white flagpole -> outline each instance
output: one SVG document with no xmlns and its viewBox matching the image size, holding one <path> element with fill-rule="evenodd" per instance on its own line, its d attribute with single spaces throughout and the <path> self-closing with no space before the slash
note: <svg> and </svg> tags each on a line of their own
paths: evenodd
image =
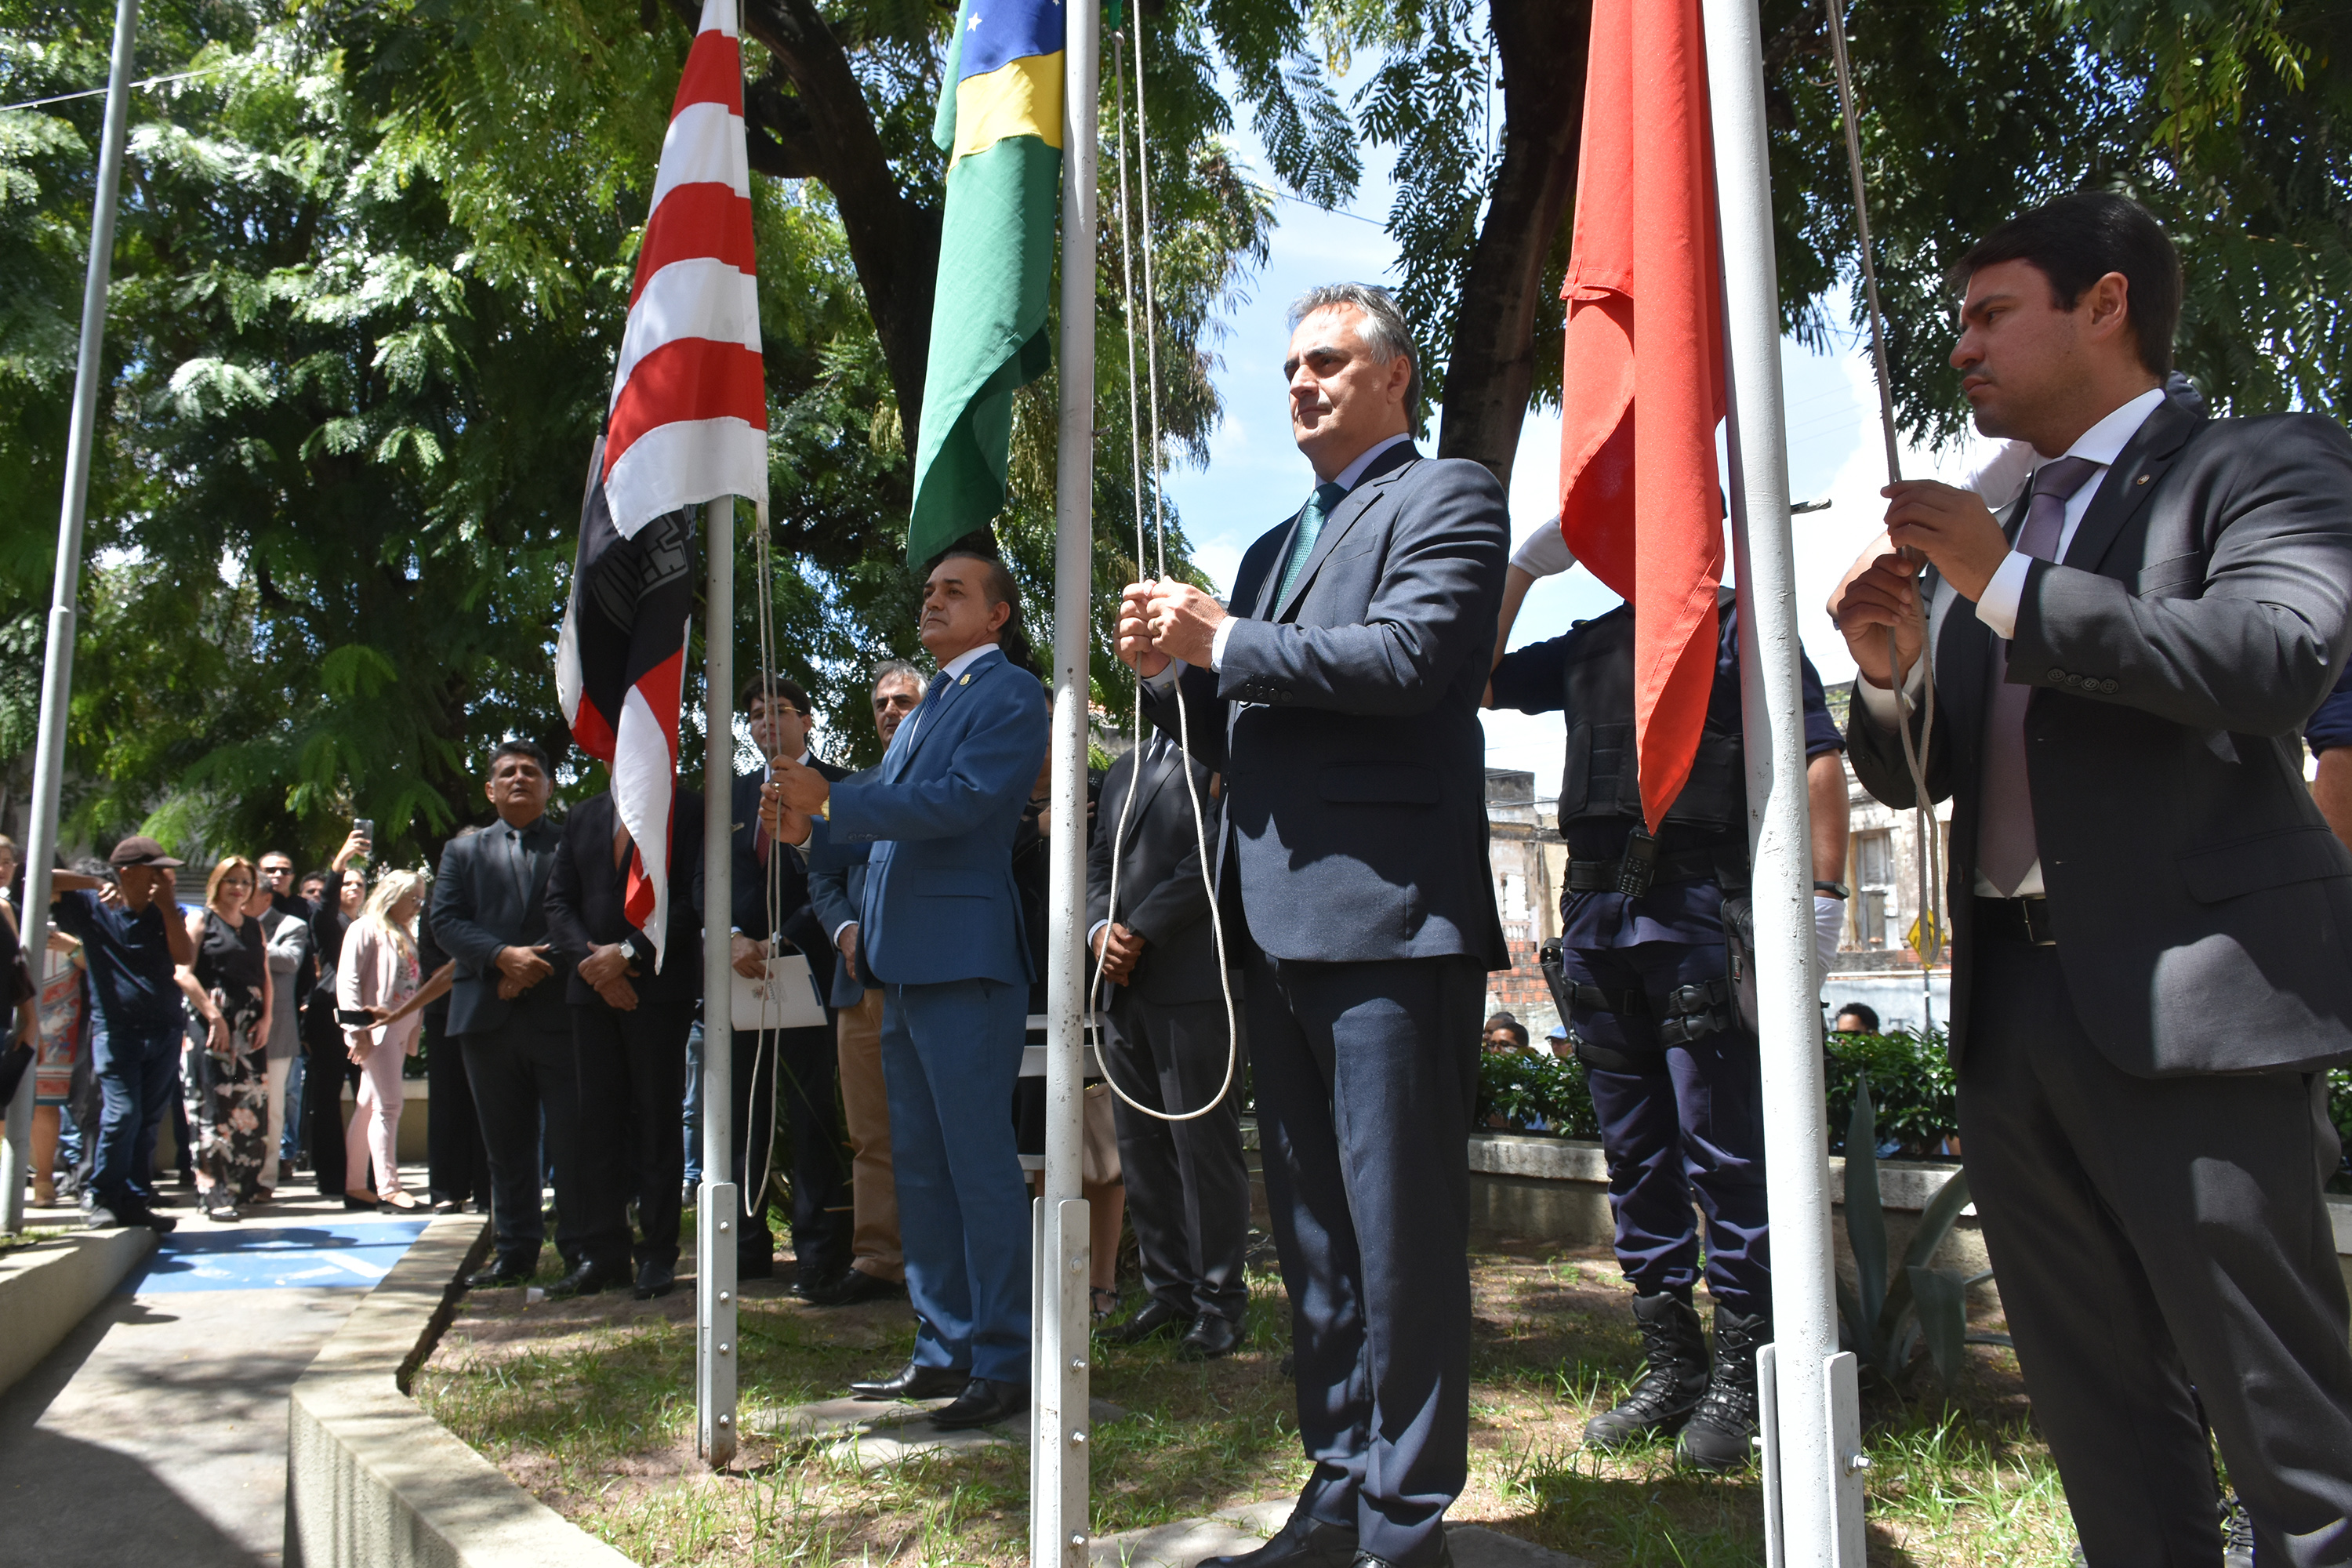
<svg viewBox="0 0 2352 1568">
<path fill-rule="evenodd" d="M 103 117 L 54 579 L 26 851 L 26 900 L 18 923 L 32 973 L 40 975 L 58 833 L 66 726 L 71 685 L 82 538 L 106 320 L 139 0 L 118 0 L 109 83 Z M 27 1070 L 6 1110 L 5 1140 L 0 1140 L 0 1229 L 13 1233 L 22 1228 L 26 1153 L 29 1148 L 36 1073 Z"/>
<path fill-rule="evenodd" d="M 737 1452 L 737 1227 L 745 1223 L 738 1173 L 731 1171 L 731 970 L 728 935 L 731 910 L 733 527 L 733 498 L 724 497 L 707 504 L 706 669 L 703 1128 L 704 1152 L 697 1230 L 697 1361 L 698 1450 L 713 1468 L 726 1468 Z"/>
<path fill-rule="evenodd" d="M 1815 980 L 1802 709 L 1779 358 L 1779 310 L 1757 0 L 1702 0 L 1724 276 L 1729 391 L 1730 498 L 1738 576 L 1745 746 L 1748 780 L 1775 1342 L 1759 1360 L 1768 1564 L 1774 1568 L 1862 1568 L 1864 1558 L 1861 1440 L 1853 1355 L 1838 1351 L 1831 1240 L 1825 1099 Z"/>
<path fill-rule="evenodd" d="M 1097 158 L 1099 28 L 1096 5 L 1066 6 L 1059 390 L 1048 903 L 1046 1139 L 1044 1194 L 1034 1206 L 1031 1568 L 1087 1568 L 1089 1534 L 1090 1229 L 1081 1177 L 1087 718 L 1090 692 Z"/>
</svg>

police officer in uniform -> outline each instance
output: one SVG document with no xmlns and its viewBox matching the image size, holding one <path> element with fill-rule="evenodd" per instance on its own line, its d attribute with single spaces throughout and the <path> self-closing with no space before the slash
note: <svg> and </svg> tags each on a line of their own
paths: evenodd
<svg viewBox="0 0 2352 1568">
<path fill-rule="evenodd" d="M 1738 996 L 1725 914 L 1744 914 L 1750 879 L 1734 595 L 1722 591 L 1716 676 L 1691 776 L 1654 837 L 1643 827 L 1633 733 L 1633 613 L 1630 605 L 1500 658 L 1493 671 L 1490 707 L 1564 713 L 1568 742 L 1558 823 L 1570 849 L 1558 952 L 1544 955 L 1571 1048 L 1584 1063 L 1609 1166 L 1617 1257 L 1633 1288 L 1647 1369 L 1622 1403 L 1588 1423 L 1585 1444 L 1607 1450 L 1654 1435 L 1676 1435 L 1683 1461 L 1717 1471 L 1746 1465 L 1757 1429 L 1755 1351 L 1772 1338 L 1759 1042 Z M 1847 798 L 1837 732 L 1810 660 L 1802 668 L 1818 932 L 1832 952 L 1843 920 Z M 1547 524 L 1512 563 L 1507 617 L 1533 581 L 1526 558 L 1559 550 L 1558 526 Z M 1706 1275 L 1715 1307 L 1713 1354 L 1692 1301 L 1701 1252 L 1693 1194 L 1706 1215 Z"/>
</svg>

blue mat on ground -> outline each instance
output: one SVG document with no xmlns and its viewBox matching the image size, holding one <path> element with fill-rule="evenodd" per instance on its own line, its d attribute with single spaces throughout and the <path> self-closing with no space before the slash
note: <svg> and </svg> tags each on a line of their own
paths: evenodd
<svg viewBox="0 0 2352 1568">
<path fill-rule="evenodd" d="M 425 1220 L 173 1233 L 161 1238 L 156 1251 L 118 1288 L 118 1293 L 140 1295 L 186 1291 L 315 1288 L 366 1289 L 380 1281 L 427 1226 Z"/>
</svg>

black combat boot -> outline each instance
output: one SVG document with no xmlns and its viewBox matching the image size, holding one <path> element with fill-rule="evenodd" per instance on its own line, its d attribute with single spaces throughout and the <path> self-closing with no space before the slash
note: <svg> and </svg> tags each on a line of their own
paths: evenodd
<svg viewBox="0 0 2352 1568">
<path fill-rule="evenodd" d="M 1724 1472 L 1742 1468 L 1752 1461 L 1759 1427 L 1756 1354 L 1771 1338 L 1769 1321 L 1763 1313 L 1745 1318 L 1717 1304 L 1714 1320 L 1714 1367 L 1705 1396 L 1681 1432 L 1676 1450 L 1682 1462 L 1708 1471 Z"/>
<path fill-rule="evenodd" d="M 1633 1310 L 1643 1334 L 1646 1370 L 1621 1404 L 1589 1421 L 1583 1436 L 1584 1446 L 1603 1450 L 1622 1447 L 1653 1435 L 1670 1436 L 1683 1428 L 1709 1389 L 1709 1359 L 1703 1327 L 1686 1294 L 1663 1293 L 1634 1298 Z M 1749 1406 L 1753 1410 L 1753 1385 L 1751 1370 Z"/>
</svg>

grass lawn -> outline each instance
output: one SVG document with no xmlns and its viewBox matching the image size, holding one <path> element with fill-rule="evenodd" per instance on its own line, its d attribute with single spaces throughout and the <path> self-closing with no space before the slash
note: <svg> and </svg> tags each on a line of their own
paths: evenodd
<svg viewBox="0 0 2352 1568">
<path fill-rule="evenodd" d="M 912 1347 L 913 1320 L 903 1300 L 833 1311 L 807 1307 L 768 1282 L 750 1282 L 741 1294 L 743 1447 L 733 1474 L 712 1476 L 693 1459 L 692 1296 L 639 1304 L 625 1293 L 524 1308 L 515 1289 L 470 1298 L 415 1384 L 425 1408 L 557 1510 L 642 1563 L 1018 1564 L 1026 1562 L 1025 1446 L 1009 1445 L 866 1473 L 804 1443 L 759 1436 L 763 1412 L 842 1394 L 849 1379 L 895 1369 Z M 1611 1567 L 1696 1568 L 1760 1562 L 1760 1510 L 1755 1477 L 1717 1479 L 1676 1470 L 1667 1445 L 1601 1460 L 1577 1447 L 1584 1420 L 1614 1399 L 1639 1365 L 1629 1293 L 1606 1250 L 1502 1246 L 1475 1253 L 1471 1485 L 1451 1513 Z M 1092 1390 L 1128 1413 L 1093 1434 L 1095 1531 L 1121 1531 L 1295 1492 L 1305 1473 L 1278 1366 L 1288 1328 L 1279 1279 L 1254 1273 L 1247 1347 L 1206 1367 L 1175 1362 L 1171 1341 L 1129 1350 L 1098 1346 Z M 2063 1565 L 2074 1543 L 2055 1471 L 2031 1425 L 2012 1356 L 1976 1347 L 1957 1400 L 1948 1405 L 1924 1369 L 1906 1404 L 1866 1380 L 1872 1563 Z"/>
</svg>

